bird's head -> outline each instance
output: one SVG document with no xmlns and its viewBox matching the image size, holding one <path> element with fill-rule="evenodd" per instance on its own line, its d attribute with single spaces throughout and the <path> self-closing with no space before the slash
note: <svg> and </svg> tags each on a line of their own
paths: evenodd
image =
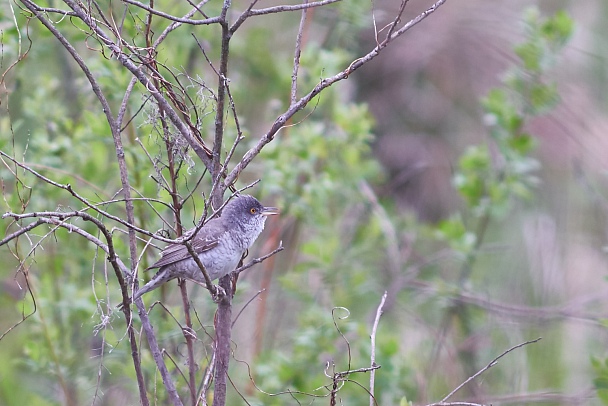
<svg viewBox="0 0 608 406">
<path fill-rule="evenodd" d="M 260 232 L 263 227 L 267 216 L 278 214 L 279 210 L 274 207 L 265 207 L 255 198 L 249 195 L 239 195 L 231 200 L 224 208 L 222 214 L 222 218 L 234 225 L 243 228 L 256 227 L 260 227 Z"/>
</svg>

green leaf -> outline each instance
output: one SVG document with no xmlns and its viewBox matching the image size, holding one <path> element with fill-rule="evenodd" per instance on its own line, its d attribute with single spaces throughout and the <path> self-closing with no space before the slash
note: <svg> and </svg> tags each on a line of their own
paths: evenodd
<svg viewBox="0 0 608 406">
<path fill-rule="evenodd" d="M 593 380 L 594 384 L 594 387 L 599 390 L 608 390 L 608 376 L 602 376 L 598 377 Z"/>
<path fill-rule="evenodd" d="M 574 29 L 574 22 L 564 10 L 559 10 L 553 17 L 549 19 L 542 25 L 541 30 L 545 37 L 557 45 L 564 45 L 570 38 Z"/>
<path fill-rule="evenodd" d="M 600 399 L 603 404 L 608 405 L 608 390 L 606 389 L 599 389 L 597 390 L 598 398 Z"/>
<path fill-rule="evenodd" d="M 535 148 L 537 143 L 533 137 L 529 134 L 518 134 L 509 138 L 508 143 L 509 147 L 521 155 L 525 155 L 531 152 Z"/>
<path fill-rule="evenodd" d="M 532 86 L 530 92 L 530 103 L 534 109 L 534 113 L 537 114 L 545 112 L 551 109 L 558 103 L 559 99 L 558 91 L 556 84 L 546 85 L 541 83 L 537 83 Z"/>
<path fill-rule="evenodd" d="M 541 68 L 542 50 L 539 44 L 531 42 L 527 42 L 517 46 L 514 48 L 515 54 L 519 56 L 522 62 L 525 69 L 534 72 L 539 72 Z"/>
</svg>

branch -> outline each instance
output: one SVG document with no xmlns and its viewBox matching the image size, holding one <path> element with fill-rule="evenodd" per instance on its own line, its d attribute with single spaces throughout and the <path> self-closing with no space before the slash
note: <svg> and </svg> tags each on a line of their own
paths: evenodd
<svg viewBox="0 0 608 406">
<path fill-rule="evenodd" d="M 288 109 L 276 119 L 267 133 L 263 135 L 254 147 L 247 151 L 241 160 L 233 169 L 223 182 L 227 188 L 234 183 L 240 174 L 261 151 L 265 145 L 272 141 L 279 130 L 281 130 L 292 116 L 307 106 L 310 101 L 325 89 L 337 82 L 348 78 L 350 74 L 375 58 L 391 42 L 422 21 L 444 4 L 448 0 L 438 0 L 436 3 L 407 23 L 400 29 L 395 32 L 388 38 L 364 56 L 353 61 L 347 68 L 335 75 L 321 80 L 308 94 L 304 96 L 295 103 L 291 103 Z"/>
<path fill-rule="evenodd" d="M 108 254 L 108 260 L 112 265 L 122 291 L 123 301 L 123 309 L 129 305 L 124 298 L 128 298 L 127 285 L 122 276 L 124 274 L 128 274 L 129 270 L 115 253 L 111 234 L 103 224 L 96 218 L 87 213 L 77 211 L 68 213 L 54 212 L 44 212 L 45 217 L 40 218 L 36 223 L 46 223 L 56 225 L 78 234 L 84 237 L 102 249 Z M 169 372 L 166 367 L 153 330 L 146 312 L 143 302 L 140 297 L 136 302 L 142 326 L 146 334 L 152 355 L 162 376 L 164 384 L 174 405 L 178 406 L 182 405 Z M 65 222 L 65 218 L 79 217 L 85 220 L 90 221 L 96 225 L 104 235 L 108 243 L 107 245 L 81 228 Z M 16 220 L 29 217 L 39 217 L 43 213 L 30 213 L 25 215 L 21 215 L 12 213 L 5 213 L 2 218 L 11 217 Z M 128 329 L 132 328 L 132 324 L 129 318 Z M 8 237 L 1 241 L 4 243 L 8 242 Z M 57 218 L 48 217 L 52 215 Z M 14 233 L 11 236 L 18 234 Z"/>
<path fill-rule="evenodd" d="M 219 182 L 221 171 L 220 167 L 221 153 L 223 145 L 226 89 L 228 80 L 228 70 L 229 46 L 231 35 L 228 24 L 227 19 L 228 10 L 231 4 L 231 0 L 224 0 L 220 18 L 220 24 L 222 28 L 219 70 L 217 73 L 218 77 L 216 112 L 214 126 L 214 140 L 212 152 L 212 160 L 210 170 L 214 183 Z M 220 204 L 225 188 L 220 185 L 211 198 L 216 204 L 211 206 L 217 207 Z"/>
<path fill-rule="evenodd" d="M 216 336 L 214 344 L 215 361 L 214 390 L 213 406 L 224 406 L 226 402 L 226 397 L 227 385 L 226 380 L 230 357 L 230 345 L 232 314 L 232 300 L 233 292 L 231 278 L 230 274 L 220 278 L 219 285 L 226 293 L 222 300 L 218 302 L 218 309 L 216 313 L 215 326 Z"/>
<path fill-rule="evenodd" d="M 158 37 L 155 41 L 153 47 L 155 49 L 164 41 L 170 32 L 171 32 L 182 25 L 184 23 L 175 21 L 166 28 Z M 202 0 L 196 5 L 190 3 L 194 8 L 182 18 L 186 19 L 194 15 L 195 13 L 200 12 L 204 15 L 200 9 L 202 6 L 208 2 L 208 0 Z"/>
<path fill-rule="evenodd" d="M 64 16 L 76 16 L 76 14 L 72 11 L 55 8 L 47 7 L 42 7 L 32 3 L 35 7 L 36 11 L 38 11 L 46 13 L 55 13 L 60 14 Z"/>
<path fill-rule="evenodd" d="M 250 304 L 259 296 L 267 290 L 265 289 L 261 289 L 263 290 L 260 290 L 248 300 L 237 314 L 234 319 L 231 325 L 232 329 L 240 317 L 240 316 L 249 305 Z"/>
<path fill-rule="evenodd" d="M 297 84 L 298 74 L 300 63 L 301 50 L 303 33 L 306 20 L 307 16 L 307 8 L 302 9 L 302 14 L 298 31 L 296 39 L 295 47 L 293 68 L 291 89 L 290 104 L 294 104 L 296 102 L 297 94 Z M 309 0 L 306 0 L 307 5 Z"/>
<path fill-rule="evenodd" d="M 509 353 L 517 349 L 527 345 L 535 343 L 542 339 L 540 337 L 534 340 L 530 340 L 516 345 L 510 348 L 492 360 L 490 363 L 473 375 L 471 376 L 447 395 L 439 402 L 427 405 L 430 406 L 446 406 L 446 401 L 467 384 L 486 371 L 497 364 L 499 359 L 500 359 Z M 454 404 L 458 404 L 467 405 L 467 403 L 451 403 Z"/>
<path fill-rule="evenodd" d="M 141 67 L 135 64 L 122 50 L 120 46 L 113 42 L 109 36 L 100 28 L 95 20 L 74 0 L 64 0 L 67 5 L 74 10 L 77 15 L 93 32 L 98 40 L 109 49 L 122 65 L 132 73 L 146 88 L 150 94 L 154 97 L 160 108 L 164 109 L 172 123 L 186 140 L 190 146 L 205 165 L 210 168 L 211 163 L 210 152 L 208 148 L 204 145 L 203 141 L 195 136 L 192 129 L 180 118 L 177 112 L 169 102 L 165 99 L 160 91 L 146 75 Z M 20 0 L 26 3 L 31 3 L 30 0 Z"/>
<path fill-rule="evenodd" d="M 249 268 L 250 268 L 255 265 L 262 262 L 267 259 L 276 254 L 279 252 L 284 250 L 282 243 L 280 240 L 279 245 L 276 249 L 269 253 L 261 257 L 254 259 L 246 264 L 242 266 L 237 268 L 234 272 L 237 275 Z"/>
<path fill-rule="evenodd" d="M 214 285 L 198 255 L 194 250 L 192 246 L 190 241 L 185 241 L 184 244 L 188 250 L 188 251 L 192 258 L 198 266 L 205 280 L 206 289 L 207 288 L 214 298 L 217 297 L 221 299 L 222 294 L 218 286 Z"/>
<path fill-rule="evenodd" d="M 283 5 L 270 7 L 261 9 L 257 9 L 251 10 L 248 14 L 248 16 L 254 16 L 275 13 L 303 10 L 306 9 L 323 6 L 341 1 L 342 0 L 322 0 L 324 1 L 319 1 L 294 5 Z"/>
<path fill-rule="evenodd" d="M 220 17 L 207 18 L 203 20 L 195 20 L 187 18 L 183 18 L 177 17 L 161 11 L 155 9 L 147 5 L 142 3 L 135 0 L 121 0 L 124 2 L 135 6 L 145 10 L 153 14 L 164 18 L 168 20 L 184 24 L 193 25 L 208 25 L 217 23 L 220 21 Z M 194 10 L 195 13 L 197 10 Z"/>
<path fill-rule="evenodd" d="M 476 296 L 466 292 L 462 291 L 452 294 L 452 300 L 473 305 L 490 312 L 511 317 L 517 317 L 525 319 L 534 319 L 537 321 L 547 322 L 563 318 L 568 318 L 576 320 L 580 320 L 594 324 L 600 324 L 599 319 L 603 316 L 591 314 L 581 314 L 574 311 L 571 307 L 575 309 L 580 308 L 581 304 L 575 303 L 580 300 L 573 300 L 563 305 L 539 307 L 515 305 L 488 300 L 487 298 Z M 445 288 L 438 288 L 424 281 L 416 280 L 409 283 L 410 286 L 421 291 L 437 293 L 440 292 L 445 292 Z M 585 295 L 582 301 L 587 302 L 594 300 L 600 300 L 604 297 L 605 293 L 601 292 L 596 297 Z"/>
<path fill-rule="evenodd" d="M 165 387 L 168 393 L 169 398 L 174 405 L 175 406 L 181 406 L 183 405 L 175 387 L 173 380 L 164 362 L 163 356 L 158 344 L 155 334 L 141 297 L 135 301 L 142 326 L 147 338 L 151 353 L 159 370 Z"/>
<path fill-rule="evenodd" d="M 111 241 L 111 235 L 104 225 L 97 219 L 87 213 L 79 212 L 68 212 L 64 213 L 58 212 L 35 212 L 27 214 L 6 213 L 2 215 L 2 219 L 7 218 L 12 218 L 15 220 L 19 220 L 30 217 L 40 217 L 37 221 L 6 237 L 0 241 L 0 246 L 4 245 L 24 233 L 42 224 L 49 224 L 58 225 L 72 232 L 79 234 L 100 248 L 109 255 L 112 255 L 109 245 L 104 243 L 96 237 L 83 230 L 83 229 L 72 224 L 64 222 L 65 220 L 74 217 L 78 217 L 84 220 L 94 223 L 106 238 L 107 240 Z M 121 269 L 123 273 L 128 274 L 128 268 L 122 264 Z"/>
<path fill-rule="evenodd" d="M 405 8 L 409 0 L 402 0 L 399 10 L 393 21 L 389 26 L 389 30 L 387 34 L 387 36 L 384 42 L 390 41 L 393 34 L 397 26 L 397 25 L 401 20 L 401 18 L 405 10 Z"/>
<path fill-rule="evenodd" d="M 0 246 L 4 245 L 11 241 L 12 240 L 17 238 L 21 235 L 24 234 L 33 229 L 46 222 L 42 219 L 37 220 L 37 221 L 26 226 L 21 228 L 17 231 L 11 234 L 6 236 L 1 240 L 0 241 Z M 2 218 L 4 219 L 6 215 L 3 215 Z"/>
<path fill-rule="evenodd" d="M 376 314 L 373 325 L 371 337 L 371 349 L 370 364 L 372 368 L 377 366 L 375 362 L 376 342 L 376 334 L 381 315 L 382 315 L 384 305 L 387 298 L 387 291 L 385 291 L 381 299 L 381 301 L 377 309 Z M 372 369 L 370 373 L 370 406 L 374 406 L 376 403 L 374 396 L 375 378 L 375 369 Z"/>
<path fill-rule="evenodd" d="M 0 156 L 7 158 L 20 167 L 47 183 L 53 186 L 67 191 L 87 207 L 107 218 L 115 221 L 125 226 L 129 230 L 133 230 L 162 242 L 170 244 L 178 244 L 182 243 L 186 240 L 193 238 L 194 234 L 183 238 L 172 239 L 166 238 L 130 223 L 97 207 L 99 205 L 120 201 L 122 200 L 112 200 L 93 204 L 79 194 L 72 188 L 70 184 L 60 184 L 34 170 L 28 166 L 20 163 L 0 149 Z M 11 213 L 6 213 L 2 218 L 8 216 L 10 217 L 19 216 L 19 219 L 31 217 L 52 216 L 65 216 L 76 212 L 76 217 L 85 212 L 84 210 L 69 212 L 40 212 L 19 214 Z M 223 207 L 227 202 L 226 202 L 208 218 L 212 218 L 220 212 Z M 256 181 L 236 191 L 240 192 L 250 187 L 259 181 Z M 203 225 L 204 217 L 196 229 L 197 233 Z M 154 199 L 145 198 L 146 201 L 158 201 Z M 129 198 L 129 200 L 142 200 L 138 198 Z"/>
<path fill-rule="evenodd" d="M 230 28 L 229 32 L 233 34 L 242 24 L 249 16 L 252 9 L 255 4 L 257 4 L 258 0 L 252 0 L 246 10 L 246 11 L 241 14 Z"/>
</svg>

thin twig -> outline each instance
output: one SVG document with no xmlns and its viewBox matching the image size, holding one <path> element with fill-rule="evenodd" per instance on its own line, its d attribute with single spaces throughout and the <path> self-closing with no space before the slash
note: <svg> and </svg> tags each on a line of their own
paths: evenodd
<svg viewBox="0 0 608 406">
<path fill-rule="evenodd" d="M 257 4 L 258 0 L 251 0 L 250 3 L 245 11 L 238 17 L 230 28 L 230 33 L 234 33 L 250 15 L 250 13 L 255 4 Z"/>
<path fill-rule="evenodd" d="M 121 0 L 124 2 L 140 8 L 147 11 L 152 14 L 160 16 L 167 20 L 189 25 L 206 25 L 215 24 L 220 21 L 220 17 L 206 18 L 202 20 L 196 20 L 185 17 L 177 17 L 153 8 L 145 4 L 135 0 Z M 196 11 L 194 9 L 193 15 Z"/>
<path fill-rule="evenodd" d="M 92 31 L 97 39 L 111 51 L 118 61 L 136 77 L 141 82 L 156 101 L 160 108 L 164 109 L 170 120 L 204 164 L 209 168 L 211 164 L 210 151 L 194 131 L 178 113 L 165 97 L 165 93 L 161 92 L 154 84 L 151 78 L 146 75 L 146 70 L 143 69 L 130 59 L 130 56 L 123 52 L 120 45 L 115 43 L 108 35 L 86 11 L 80 7 L 76 0 L 65 0 L 66 4 L 75 11 L 78 16 Z M 31 3 L 30 0 L 23 0 L 23 2 Z"/>
<path fill-rule="evenodd" d="M 478 372 L 471 376 L 453 390 L 447 395 L 439 402 L 428 405 L 429 406 L 438 406 L 445 405 L 445 402 L 463 387 L 467 384 L 486 371 L 497 364 L 499 359 L 503 357 L 513 351 L 524 346 L 535 343 L 541 340 L 543 338 L 539 336 L 539 338 L 532 340 L 527 341 L 516 345 L 508 349 L 495 358 L 488 364 L 483 368 L 478 371 Z"/>
<path fill-rule="evenodd" d="M 321 80 L 311 91 L 289 107 L 285 112 L 275 119 L 269 130 L 259 139 L 255 146 L 248 150 L 240 161 L 233 169 L 224 181 L 225 186 L 233 184 L 240 174 L 261 151 L 265 146 L 273 140 L 275 136 L 286 124 L 291 117 L 307 106 L 309 102 L 324 90 L 337 82 L 348 78 L 351 73 L 363 66 L 379 55 L 382 50 L 391 42 L 422 21 L 444 4 L 448 0 L 438 0 L 437 2 L 392 34 L 392 36 L 377 46 L 365 55 L 352 62 L 347 68 L 335 75 Z"/>
<path fill-rule="evenodd" d="M 265 255 L 261 257 L 253 259 L 253 260 L 242 266 L 238 268 L 233 272 L 237 274 L 237 275 L 249 268 L 250 268 L 255 265 L 262 262 L 272 256 L 279 252 L 284 250 L 282 243 L 280 240 L 279 245 L 276 249 Z"/>
<path fill-rule="evenodd" d="M 157 234 L 141 228 L 117 216 L 111 214 L 106 211 L 102 210 L 75 191 L 70 184 L 61 184 L 52 180 L 42 175 L 28 166 L 21 163 L 0 149 L 0 155 L 10 160 L 18 166 L 34 175 L 45 182 L 57 188 L 68 191 L 71 195 L 81 202 L 87 207 L 99 213 L 100 215 L 124 225 L 128 229 L 132 229 L 140 233 L 154 238 L 167 243 L 180 243 L 180 239 L 174 240 L 162 237 Z M 37 217 L 35 214 L 26 214 L 18 215 L 22 218 L 29 217 Z M 58 213 L 56 212 L 38 212 L 38 217 L 43 216 L 49 213 Z M 13 213 L 6 213 L 5 216 L 8 215 L 14 218 Z M 79 213 L 83 213 L 85 211 L 78 211 Z"/>
<path fill-rule="evenodd" d="M 234 319 L 231 326 L 233 328 L 240 316 L 243 312 L 257 297 L 263 293 L 267 289 L 264 289 L 260 290 L 247 301 L 243 306 Z"/>
<path fill-rule="evenodd" d="M 206 287 L 209 291 L 214 297 L 219 296 L 220 292 L 217 286 L 213 284 L 211 279 L 208 273 L 198 255 L 193 248 L 190 241 L 185 241 L 184 244 L 188 250 L 189 253 L 198 266 L 205 280 Z"/>
<path fill-rule="evenodd" d="M 378 326 L 383 310 L 384 305 L 387 298 L 387 292 L 386 290 L 382 296 L 381 301 L 377 309 L 372 329 L 371 338 L 371 347 L 370 366 L 375 367 L 376 365 L 375 361 L 376 351 L 376 335 Z M 376 402 L 374 397 L 375 379 L 375 369 L 370 371 L 370 406 L 374 406 Z"/>
<path fill-rule="evenodd" d="M 300 22 L 296 39 L 294 57 L 293 67 L 291 88 L 290 105 L 296 104 L 297 92 L 297 83 L 301 52 L 303 32 L 306 21 L 308 8 L 303 8 Z M 308 4 L 309 0 L 306 0 L 305 4 Z"/>
<path fill-rule="evenodd" d="M 22 274 L 23 274 L 28 293 L 29 293 L 32 300 L 33 307 L 32 311 L 26 315 L 23 310 L 21 319 L 6 330 L 0 336 L 0 341 L 8 334 L 16 328 L 23 323 L 37 312 L 37 303 L 34 295 L 30 285 L 28 275 L 26 271 L 21 270 Z"/>
<path fill-rule="evenodd" d="M 274 13 L 278 13 L 290 11 L 295 11 L 317 7 L 323 6 L 341 1 L 342 0 L 322 0 L 324 1 L 319 1 L 294 5 L 283 5 L 270 7 L 262 9 L 255 9 L 250 11 L 248 16 L 254 16 Z"/>
</svg>

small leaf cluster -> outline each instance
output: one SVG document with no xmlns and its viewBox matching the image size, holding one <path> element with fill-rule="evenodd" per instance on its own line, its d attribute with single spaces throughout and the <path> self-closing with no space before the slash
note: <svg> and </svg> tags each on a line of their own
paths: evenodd
<svg viewBox="0 0 608 406">
<path fill-rule="evenodd" d="M 525 19 L 527 35 L 525 41 L 514 48 L 520 62 L 510 69 L 503 80 L 503 85 L 490 91 L 482 101 L 482 105 L 491 140 L 489 144 L 471 146 L 460 159 L 457 173 L 454 179 L 454 184 L 473 212 L 480 216 L 491 210 L 496 215 L 505 216 L 515 200 L 531 198 L 533 187 L 539 182 L 534 173 L 539 169 L 540 165 L 532 155 L 537 143 L 533 136 L 527 132 L 525 127 L 533 117 L 548 112 L 559 102 L 557 83 L 547 82 L 545 78 L 547 70 L 554 66 L 558 55 L 573 32 L 573 23 L 566 13 L 558 12 L 553 16 L 545 19 L 541 18 L 537 9 L 531 9 L 526 12 Z"/>
<path fill-rule="evenodd" d="M 595 378 L 593 379 L 593 383 L 596 390 L 599 398 L 604 405 L 608 405 L 608 358 L 602 360 L 596 357 L 591 358 L 591 363 L 595 374 Z"/>
</svg>

